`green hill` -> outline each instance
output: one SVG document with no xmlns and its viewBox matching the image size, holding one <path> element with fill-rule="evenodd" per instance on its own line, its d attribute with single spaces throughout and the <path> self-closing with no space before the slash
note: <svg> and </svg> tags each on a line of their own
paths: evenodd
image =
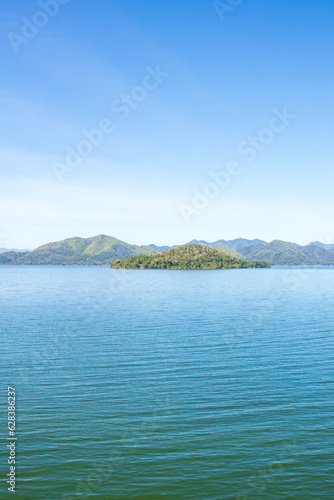
<svg viewBox="0 0 334 500">
<path fill-rule="evenodd" d="M 197 244 L 187 244 L 182 246 L 160 253 L 149 256 L 142 255 L 121 260 L 116 260 L 111 267 L 115 269 L 164 269 L 187 270 L 206 270 L 219 269 L 242 268 L 255 268 L 270 267 L 266 262 L 247 262 L 229 255 L 211 247 Z"/>
<path fill-rule="evenodd" d="M 109 265 L 117 259 L 122 259 L 136 255 L 157 253 L 155 250 L 147 246 L 138 246 L 129 244 L 110 236 L 100 235 L 90 238 L 80 238 L 76 237 L 40 246 L 36 249 L 30 252 L 7 252 L 0 254 L 0 264 L 33 265 Z"/>
<path fill-rule="evenodd" d="M 231 248 L 224 244 L 219 242 L 217 243 L 210 244 L 211 247 L 221 251 L 227 254 L 237 258 L 242 259 L 243 257 L 239 252 L 232 248 Z"/>
<path fill-rule="evenodd" d="M 242 238 L 236 238 L 238 239 L 230 240 L 219 240 L 215 242 L 208 244 L 211 246 L 215 246 L 219 243 L 221 243 L 227 246 L 228 248 L 236 250 L 236 251 L 241 253 L 244 248 L 253 246 L 260 243 L 265 242 L 262 240 L 258 239 L 250 240 Z"/>
<path fill-rule="evenodd" d="M 269 243 L 262 242 L 254 246 L 243 248 L 240 251 L 246 259 L 252 259 L 263 260 L 273 265 L 330 265 L 334 264 L 334 252 L 315 245 L 300 246 L 295 244 L 278 240 L 275 240 Z"/>
<path fill-rule="evenodd" d="M 194 244 L 212 247 L 234 257 L 240 258 L 241 259 L 243 258 L 241 254 L 237 251 L 234 249 L 229 247 L 224 243 L 222 241 L 212 242 L 214 243 L 209 243 L 203 240 L 193 240 L 186 244 Z"/>
</svg>

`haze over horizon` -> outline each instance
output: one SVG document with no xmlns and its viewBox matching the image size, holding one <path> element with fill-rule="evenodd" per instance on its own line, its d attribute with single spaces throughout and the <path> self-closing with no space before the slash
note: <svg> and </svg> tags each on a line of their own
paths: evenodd
<svg viewBox="0 0 334 500">
<path fill-rule="evenodd" d="M 75 236 L 85 237 L 106 234 L 134 244 L 172 245 L 196 239 L 211 241 L 240 238 L 290 241 L 304 245 L 316 240 L 334 244 L 332 188 L 334 181 L 332 137 L 334 106 L 332 95 L 334 72 L 332 61 L 334 42 L 334 3 L 308 0 L 302 3 L 245 2 L 224 12 L 213 2 L 194 1 L 158 3 L 146 0 L 102 0 L 97 4 L 62 0 L 53 14 L 36 15 L 46 3 L 24 0 L 1 6 L 1 27 L 0 62 L 5 71 L 0 82 L 1 115 L 0 170 L 0 247 L 33 249 L 43 244 Z"/>
</svg>

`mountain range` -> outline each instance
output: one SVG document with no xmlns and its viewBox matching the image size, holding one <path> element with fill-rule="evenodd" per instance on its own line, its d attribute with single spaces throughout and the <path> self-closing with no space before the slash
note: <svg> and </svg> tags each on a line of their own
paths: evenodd
<svg viewBox="0 0 334 500">
<path fill-rule="evenodd" d="M 26 249 L 12 249 L 4 248 L 0 248 L 0 254 L 3 253 L 12 251 L 19 252 L 27 252 L 31 250 Z"/>
<path fill-rule="evenodd" d="M 0 254 L 0 265 L 112 265 L 117 258 L 121 260 L 140 255 L 149 255 L 170 250 L 182 245 L 166 246 L 158 246 L 153 244 L 140 246 L 130 244 L 113 237 L 104 235 L 99 235 L 91 238 L 76 237 L 43 245 L 31 251 L 5 251 Z M 211 247 L 233 257 L 249 261 L 263 261 L 273 265 L 334 265 L 334 245 L 317 242 L 313 242 L 306 246 L 302 246 L 295 243 L 276 240 L 268 242 L 258 239 L 251 240 L 240 238 L 232 240 L 221 239 L 214 242 L 209 242 L 202 240 L 193 240 L 187 243 Z"/>
</svg>

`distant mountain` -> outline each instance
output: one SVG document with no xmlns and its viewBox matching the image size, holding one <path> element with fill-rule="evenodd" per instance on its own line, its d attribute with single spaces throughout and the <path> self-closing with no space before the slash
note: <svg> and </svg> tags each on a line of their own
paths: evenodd
<svg viewBox="0 0 334 500">
<path fill-rule="evenodd" d="M 311 258 L 316 262 L 327 264 L 327 263 L 334 264 L 334 249 L 332 250 L 329 249 L 327 250 L 316 245 L 313 245 L 309 244 L 309 245 L 302 247 L 298 247 L 304 252 Z"/>
<path fill-rule="evenodd" d="M 198 244 L 211 247 L 222 251 L 232 256 L 244 259 L 250 259 L 263 260 L 273 265 L 334 265 L 334 244 L 326 244 L 319 242 L 315 242 L 305 246 L 302 246 L 292 242 L 287 242 L 276 240 L 269 243 L 263 240 L 257 239 L 250 240 L 248 239 L 239 238 L 232 240 L 227 240 L 221 239 L 214 242 L 208 242 L 204 240 L 192 240 L 188 244 Z M 159 247 L 161 252 L 173 247 Z"/>
<path fill-rule="evenodd" d="M 189 245 L 195 244 L 204 246 L 208 246 L 224 252 L 225 253 L 234 257 L 241 258 L 243 256 L 234 249 L 222 243 L 225 240 L 220 240 L 216 242 L 210 243 L 207 242 L 207 241 L 194 239 L 187 243 Z M 154 249 L 160 252 L 167 251 L 173 248 L 176 248 L 184 245 L 164 246 L 158 246 L 151 244 L 149 246 Z"/>
<path fill-rule="evenodd" d="M 258 239 L 252 240 L 242 239 L 241 238 L 234 240 L 218 240 L 215 242 L 208 242 L 204 240 L 199 240 L 193 239 L 186 244 L 197 244 L 205 246 L 209 246 L 216 249 L 220 250 L 232 256 L 239 258 L 243 257 L 241 253 L 238 250 L 245 247 L 255 245 L 263 241 Z M 151 244 L 149 246 L 154 249 L 158 251 L 167 251 L 172 248 L 176 248 L 183 245 L 165 246 L 158 246 Z"/>
<path fill-rule="evenodd" d="M 315 246 L 317 246 L 326 250 L 334 250 L 334 244 L 327 244 L 317 241 L 316 242 L 312 242 L 308 245 Z"/>
<path fill-rule="evenodd" d="M 211 247 L 221 251 L 225 253 L 234 257 L 242 259 L 243 257 L 239 252 L 232 248 L 224 244 L 219 242 L 216 242 L 209 245 Z"/>
<path fill-rule="evenodd" d="M 194 239 L 185 244 L 189 245 L 193 245 L 193 244 L 206 246 L 210 246 L 210 244 L 206 241 L 202 240 L 198 240 Z M 184 245 L 179 245 L 182 246 Z"/>
<path fill-rule="evenodd" d="M 251 240 L 247 239 L 239 238 L 238 239 L 228 240 L 219 240 L 209 245 L 211 245 L 219 243 L 221 243 L 237 251 L 241 251 L 244 248 L 251 247 L 261 243 L 266 243 L 265 241 L 258 239 Z"/>
<path fill-rule="evenodd" d="M 115 269 L 163 269 L 186 270 L 204 270 L 242 268 L 261 268 L 270 267 L 266 262 L 248 262 L 233 257 L 213 248 L 208 245 L 196 244 L 187 244 L 170 250 L 149 256 L 144 255 L 128 258 L 124 260 L 116 260 L 111 267 Z"/>
<path fill-rule="evenodd" d="M 172 248 L 175 248 L 179 245 L 169 246 L 165 245 L 161 246 L 159 246 L 152 244 L 147 245 L 154 250 L 156 250 L 158 252 L 162 252 L 167 251 Z"/>
<path fill-rule="evenodd" d="M 152 244 L 150 244 L 149 247 L 154 249 L 160 252 L 164 252 L 169 250 L 173 248 L 177 248 L 184 245 L 184 242 L 183 244 L 170 246 L 166 245 L 159 246 Z M 193 244 L 199 244 L 205 246 L 209 246 L 211 245 L 207 242 L 206 241 L 194 239 L 189 242 L 185 243 L 186 244 L 190 245 Z"/>
<path fill-rule="evenodd" d="M 0 264 L 33 265 L 110 265 L 117 259 L 122 259 L 136 255 L 157 253 L 155 250 L 147 246 L 138 246 L 129 244 L 110 236 L 100 235 L 90 238 L 81 238 L 77 237 L 43 245 L 32 251 L 28 252 L 5 252 L 0 255 Z"/>
<path fill-rule="evenodd" d="M 0 248 L 0 254 L 7 252 L 28 252 L 31 250 L 25 249 L 12 249 L 4 248 Z"/>
<path fill-rule="evenodd" d="M 238 253 L 235 249 L 231 248 L 221 242 L 224 240 L 220 240 L 216 242 L 210 243 L 207 242 L 203 240 L 195 240 L 195 239 L 191 241 L 186 244 L 195 244 L 204 246 L 208 246 L 212 248 L 214 248 L 234 257 L 241 258 L 242 258 L 241 254 Z"/>
<path fill-rule="evenodd" d="M 252 259 L 263 260 L 273 265 L 334 265 L 334 251 L 328 251 L 315 245 L 297 246 L 295 244 L 277 240 L 267 243 L 263 242 L 253 246 L 240 249 L 242 254 L 247 259 Z"/>
</svg>

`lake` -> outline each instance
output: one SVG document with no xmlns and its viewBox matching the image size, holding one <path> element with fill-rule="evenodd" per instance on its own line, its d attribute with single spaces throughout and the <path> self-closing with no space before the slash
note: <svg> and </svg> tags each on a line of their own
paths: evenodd
<svg viewBox="0 0 334 500">
<path fill-rule="evenodd" d="M 3 498 L 11 497 L 5 484 L 7 472 L 7 386 L 15 387 L 17 401 L 16 460 L 16 499 L 51 500 L 109 499 L 172 500 L 328 499 L 334 496 L 333 462 L 334 288 L 334 268 L 282 268 L 208 271 L 111 270 L 105 267 L 57 267 L 1 266 L 0 271 L 1 310 L 0 314 L 2 402 L 1 423 L 2 436 L 1 459 Z"/>
</svg>

